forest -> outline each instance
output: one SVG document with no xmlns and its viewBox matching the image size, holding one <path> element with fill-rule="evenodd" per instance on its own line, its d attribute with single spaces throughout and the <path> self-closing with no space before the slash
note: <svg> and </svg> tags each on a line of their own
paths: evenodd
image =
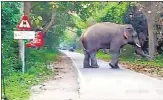
<svg viewBox="0 0 163 100">
<path fill-rule="evenodd" d="M 82 47 L 80 41 L 80 37 L 84 30 L 90 26 L 96 23 L 103 22 L 111 22 L 119 24 L 132 24 L 136 31 L 145 37 L 145 40 L 142 40 L 144 49 L 150 56 L 154 56 L 154 59 L 149 59 L 141 57 L 136 54 L 132 46 L 128 45 L 121 50 L 122 54 L 120 56 L 121 62 L 119 63 L 130 66 L 128 69 L 134 70 L 139 72 L 146 73 L 163 77 L 163 12 L 162 10 L 163 6 L 163 2 L 111 2 L 97 1 L 91 2 L 77 1 L 69 2 L 71 1 L 62 2 L 58 1 L 48 2 L 44 1 L 40 2 L 9 2 L 3 1 L 1 7 L 1 46 L 2 50 L 1 54 L 2 60 L 2 80 L 4 80 L 4 84 L 1 85 L 2 91 L 2 96 L 6 95 L 9 100 L 27 100 L 30 95 L 30 87 L 43 81 L 47 80 L 54 74 L 49 67 L 51 63 L 58 60 L 58 55 L 60 55 L 58 48 L 65 46 L 69 48 L 74 45 L 75 51 L 82 53 Z M 26 66 L 24 75 L 22 72 L 22 65 L 19 52 L 20 47 L 19 45 L 19 41 L 14 39 L 14 34 L 13 32 L 17 30 L 16 27 L 21 17 L 25 12 L 30 16 L 30 20 L 32 24 L 32 30 L 35 31 L 40 30 L 43 32 L 45 43 L 44 47 L 36 48 L 25 48 L 25 62 Z M 111 59 L 111 56 L 106 53 L 105 50 L 100 50 L 97 55 L 98 59 L 102 59 L 107 61 Z M 25 40 L 25 44 L 30 41 Z"/>
</svg>

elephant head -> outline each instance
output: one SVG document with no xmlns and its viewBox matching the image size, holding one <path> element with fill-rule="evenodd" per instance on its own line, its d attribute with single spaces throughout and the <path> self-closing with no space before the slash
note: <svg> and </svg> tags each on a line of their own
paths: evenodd
<svg viewBox="0 0 163 100">
<path fill-rule="evenodd" d="M 128 44 L 134 45 L 138 47 L 139 48 L 141 48 L 141 45 L 139 41 L 137 32 L 135 31 L 132 25 L 128 24 L 129 25 L 125 25 L 124 31 L 123 34 Z"/>
<path fill-rule="evenodd" d="M 124 32 L 123 34 L 128 44 L 132 45 L 136 47 L 137 47 L 136 52 L 138 54 L 139 54 L 144 57 L 152 58 L 154 58 L 144 53 L 141 47 L 142 45 L 140 41 L 139 40 L 137 32 L 136 32 L 132 26 L 133 25 L 128 24 L 130 25 L 125 25 Z"/>
</svg>

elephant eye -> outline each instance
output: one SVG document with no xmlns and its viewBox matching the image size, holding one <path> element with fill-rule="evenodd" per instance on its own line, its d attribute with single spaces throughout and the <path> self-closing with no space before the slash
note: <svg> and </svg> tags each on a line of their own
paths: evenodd
<svg viewBox="0 0 163 100">
<path fill-rule="evenodd" d="M 128 26 L 127 30 L 130 34 L 131 33 L 134 31 L 133 28 L 129 27 Z"/>
<path fill-rule="evenodd" d="M 134 34 L 133 37 L 134 38 L 138 37 L 138 35 L 136 34 Z"/>
</svg>

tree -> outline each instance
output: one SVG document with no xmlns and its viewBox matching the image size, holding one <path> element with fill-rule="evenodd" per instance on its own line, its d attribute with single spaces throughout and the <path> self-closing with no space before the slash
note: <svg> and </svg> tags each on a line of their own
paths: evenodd
<svg viewBox="0 0 163 100">
<path fill-rule="evenodd" d="M 157 15 L 162 12 L 163 5 L 162 2 L 152 2 L 148 1 L 150 2 L 140 2 L 139 5 L 140 10 L 146 15 L 148 24 L 149 39 L 149 54 L 150 56 L 154 56 L 156 52 L 156 34 L 154 34 L 154 30 L 155 18 L 156 16 L 154 15 Z"/>
</svg>

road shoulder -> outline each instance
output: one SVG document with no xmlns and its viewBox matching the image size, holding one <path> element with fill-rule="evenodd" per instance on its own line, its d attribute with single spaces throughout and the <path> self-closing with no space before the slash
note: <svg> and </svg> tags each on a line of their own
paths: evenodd
<svg viewBox="0 0 163 100">
<path fill-rule="evenodd" d="M 55 73 L 55 75 L 52 79 L 41 84 L 42 85 L 33 86 L 31 90 L 31 95 L 32 93 L 30 100 L 77 100 L 79 96 L 78 90 L 79 92 L 79 87 L 77 81 L 77 77 L 75 72 L 74 65 L 72 63 L 71 59 L 66 56 L 67 55 L 62 54 L 58 59 L 58 62 L 54 62 L 52 65 L 54 66 L 52 66 Z"/>
</svg>

